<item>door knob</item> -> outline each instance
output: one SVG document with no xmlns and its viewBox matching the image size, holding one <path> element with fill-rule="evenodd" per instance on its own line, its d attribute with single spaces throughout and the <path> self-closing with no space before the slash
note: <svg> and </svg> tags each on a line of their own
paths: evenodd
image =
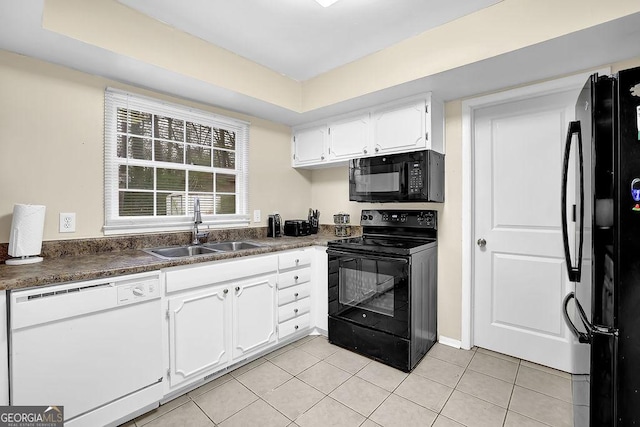
<svg viewBox="0 0 640 427">
<path fill-rule="evenodd" d="M 484 238 L 480 238 L 479 240 L 478 238 L 477 245 L 482 248 L 485 247 L 487 242 L 486 241 Z"/>
</svg>

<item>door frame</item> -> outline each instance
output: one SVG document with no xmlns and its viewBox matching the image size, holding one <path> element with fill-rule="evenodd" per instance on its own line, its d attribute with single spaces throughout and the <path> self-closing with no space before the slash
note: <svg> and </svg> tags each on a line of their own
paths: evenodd
<svg viewBox="0 0 640 427">
<path fill-rule="evenodd" d="M 573 89 L 580 90 L 589 76 L 596 72 L 602 75 L 609 75 L 612 67 L 606 67 L 595 70 L 584 72 L 561 78 L 502 91 L 495 93 L 465 100 L 462 103 L 462 251 L 461 334 L 460 347 L 468 350 L 474 346 L 474 328 L 473 321 L 474 269 L 475 265 L 474 252 L 475 245 L 474 238 L 474 228 L 475 212 L 473 187 L 475 143 L 473 137 L 475 124 L 474 117 L 475 110 L 496 105 L 555 93 Z"/>
</svg>

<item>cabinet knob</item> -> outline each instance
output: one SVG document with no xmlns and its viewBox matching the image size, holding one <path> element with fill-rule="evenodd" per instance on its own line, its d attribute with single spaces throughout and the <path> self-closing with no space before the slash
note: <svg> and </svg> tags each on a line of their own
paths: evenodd
<svg viewBox="0 0 640 427">
<path fill-rule="evenodd" d="M 237 287 L 236 285 L 235 290 L 237 293 L 240 289 L 240 287 L 238 286 Z"/>
<path fill-rule="evenodd" d="M 299 293 L 295 293 L 294 296 L 296 299 L 299 295 Z"/>
<path fill-rule="evenodd" d="M 299 259 L 295 259 L 295 264 L 298 264 L 299 263 Z"/>
<path fill-rule="evenodd" d="M 375 149 L 376 154 L 378 151 L 379 153 L 379 149 L 377 146 Z"/>
<path fill-rule="evenodd" d="M 366 154 L 368 153 L 367 149 L 364 149 L 363 153 L 364 151 L 364 154 Z"/>
<path fill-rule="evenodd" d="M 294 275 L 294 280 L 297 281 L 299 277 L 296 275 L 295 277 Z"/>
<path fill-rule="evenodd" d="M 228 292 L 228 289 L 224 289 L 223 292 L 225 294 L 229 293 Z"/>
<path fill-rule="evenodd" d="M 325 157 L 323 154 L 321 157 L 321 160 L 324 160 L 325 158 Z"/>
<path fill-rule="evenodd" d="M 294 329 L 296 330 L 300 327 L 298 325 L 295 325 Z"/>
<path fill-rule="evenodd" d="M 298 308 L 294 309 L 294 313 L 298 314 L 296 313 L 298 313 L 298 309 L 296 309 Z"/>
</svg>

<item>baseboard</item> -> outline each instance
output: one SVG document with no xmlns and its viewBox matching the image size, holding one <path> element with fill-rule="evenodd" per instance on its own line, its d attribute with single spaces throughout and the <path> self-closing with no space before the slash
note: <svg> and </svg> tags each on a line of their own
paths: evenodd
<svg viewBox="0 0 640 427">
<path fill-rule="evenodd" d="M 328 337 L 328 331 L 324 329 L 316 327 L 310 332 L 309 336 L 310 335 L 320 335 L 326 337 Z"/>
<path fill-rule="evenodd" d="M 438 340 L 439 343 L 445 345 L 459 349 L 461 348 L 461 341 L 443 336 L 440 336 Z"/>
</svg>

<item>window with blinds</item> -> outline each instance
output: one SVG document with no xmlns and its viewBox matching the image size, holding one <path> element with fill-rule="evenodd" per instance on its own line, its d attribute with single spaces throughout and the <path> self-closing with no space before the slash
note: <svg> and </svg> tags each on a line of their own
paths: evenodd
<svg viewBox="0 0 640 427">
<path fill-rule="evenodd" d="M 203 223 L 218 226 L 248 225 L 247 190 L 248 168 L 247 164 L 249 123 L 108 88 L 105 94 L 105 234 L 145 231 L 179 230 L 192 225 L 194 199 L 199 198 Z"/>
</svg>

